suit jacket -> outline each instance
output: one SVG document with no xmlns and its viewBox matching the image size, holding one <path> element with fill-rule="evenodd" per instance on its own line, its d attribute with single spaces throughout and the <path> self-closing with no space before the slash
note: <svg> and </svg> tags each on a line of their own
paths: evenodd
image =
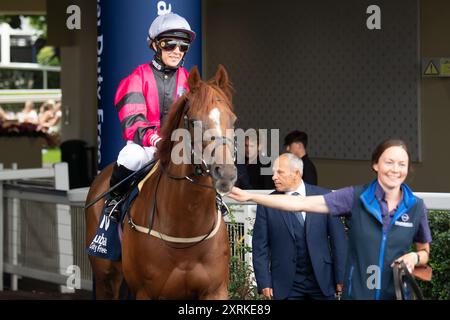
<svg viewBox="0 0 450 320">
<path fill-rule="evenodd" d="M 305 183 L 313 185 L 317 185 L 318 184 L 318 180 L 317 171 L 315 166 L 306 153 L 302 158 L 301 158 L 303 162 L 303 166 L 302 179 Z"/>
<path fill-rule="evenodd" d="M 266 287 L 273 288 L 274 299 L 283 299 L 287 298 L 292 287 L 296 270 L 296 259 L 297 255 L 292 220 L 287 216 L 294 213 L 273 209 L 258 205 L 255 224 L 253 230 L 252 249 L 253 265 L 259 293 Z M 310 213 L 306 212 L 306 241 L 315 277 L 324 295 L 329 296 L 335 294 L 336 283 L 343 283 L 347 251 L 347 241 L 343 224 L 338 218 L 325 214 Z M 306 195 L 325 195 L 329 190 L 305 183 Z M 271 194 L 280 194 L 278 191 Z"/>
</svg>

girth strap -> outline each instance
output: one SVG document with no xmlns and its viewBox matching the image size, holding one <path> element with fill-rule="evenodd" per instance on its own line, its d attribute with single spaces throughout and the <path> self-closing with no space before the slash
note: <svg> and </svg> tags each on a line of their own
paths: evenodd
<svg viewBox="0 0 450 320">
<path fill-rule="evenodd" d="M 147 228 L 142 226 L 136 225 L 133 221 L 131 217 L 129 217 L 129 221 L 131 228 L 142 233 L 148 234 L 155 237 L 168 242 L 179 243 L 193 243 L 198 242 L 212 238 L 218 231 L 221 223 L 221 214 L 220 210 L 217 210 L 217 222 L 213 230 L 208 234 L 203 235 L 195 237 L 186 238 L 176 237 L 170 236 L 155 230 Z"/>
</svg>

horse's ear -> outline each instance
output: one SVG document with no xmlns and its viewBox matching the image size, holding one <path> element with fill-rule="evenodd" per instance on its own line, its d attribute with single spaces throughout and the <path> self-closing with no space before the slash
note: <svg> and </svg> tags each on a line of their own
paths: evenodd
<svg viewBox="0 0 450 320">
<path fill-rule="evenodd" d="M 229 87 L 229 80 L 227 72 L 224 67 L 223 65 L 219 64 L 217 68 L 216 75 L 215 73 L 214 79 L 218 86 L 222 89 L 228 89 Z"/>
<path fill-rule="evenodd" d="M 211 82 L 215 83 L 219 88 L 221 88 L 230 100 L 231 101 L 232 100 L 232 96 L 233 90 L 231 85 L 229 81 L 228 74 L 224 66 L 220 64 L 219 64 L 215 75 Z"/>
<path fill-rule="evenodd" d="M 188 82 L 188 84 L 190 91 L 195 91 L 200 85 L 201 80 L 199 72 L 197 66 L 194 66 L 189 73 Z"/>
</svg>

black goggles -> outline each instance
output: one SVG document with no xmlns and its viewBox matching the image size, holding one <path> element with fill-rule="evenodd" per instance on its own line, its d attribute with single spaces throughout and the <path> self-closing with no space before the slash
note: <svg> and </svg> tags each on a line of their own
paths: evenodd
<svg viewBox="0 0 450 320">
<path fill-rule="evenodd" d="M 178 45 L 180 52 L 187 52 L 190 46 L 190 43 L 182 40 L 170 39 L 162 39 L 158 41 L 158 43 L 159 47 L 164 50 L 170 51 L 174 50 Z"/>
</svg>

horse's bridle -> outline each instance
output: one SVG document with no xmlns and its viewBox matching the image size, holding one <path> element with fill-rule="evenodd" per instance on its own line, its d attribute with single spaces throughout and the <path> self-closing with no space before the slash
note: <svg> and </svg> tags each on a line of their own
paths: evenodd
<svg viewBox="0 0 450 320">
<path fill-rule="evenodd" d="M 157 193 L 159 184 L 161 179 L 161 175 L 159 176 L 154 193 L 154 199 L 151 217 L 149 223 L 149 227 L 146 228 L 136 225 L 130 216 L 128 221 L 132 229 L 158 237 L 168 246 L 175 249 L 186 249 L 194 246 L 214 236 L 218 231 L 220 223 L 220 213 L 225 211 L 228 213 L 230 212 L 228 207 L 223 200 L 221 196 L 212 185 L 207 185 L 199 182 L 193 177 L 200 176 L 211 175 L 211 170 L 202 155 L 201 160 L 201 164 L 194 164 L 194 172 L 188 175 L 182 176 L 176 176 L 169 173 L 162 163 L 159 164 L 163 174 L 174 180 L 185 180 L 198 186 L 215 190 L 216 198 L 217 214 L 215 214 L 214 222 L 208 233 L 202 236 L 190 238 L 177 238 L 165 235 L 152 229 L 154 218 L 157 212 Z M 187 101 L 184 106 L 183 116 L 184 128 L 190 131 L 194 127 L 194 123 L 200 120 L 194 119 L 190 119 L 188 115 L 189 105 Z M 237 151 L 235 140 L 234 141 L 225 136 L 218 137 L 213 137 L 216 144 L 226 145 L 230 142 L 233 143 L 234 149 L 234 154 L 233 161 L 235 160 Z M 195 141 L 191 139 L 190 151 L 192 164 L 193 160 L 196 155 L 194 146 Z M 191 244 L 180 247 L 169 245 L 170 242 L 181 243 L 189 243 Z M 221 101 L 218 97 L 215 101 Z"/>
<path fill-rule="evenodd" d="M 190 150 L 191 161 L 194 165 L 194 171 L 188 175 L 182 176 L 176 176 L 169 173 L 163 165 L 161 165 L 162 171 L 170 178 L 174 180 L 186 180 L 194 184 L 207 188 L 211 188 L 215 190 L 213 186 L 206 185 L 198 182 L 193 178 L 200 176 L 211 175 L 211 171 L 209 166 L 204 159 L 203 155 L 199 156 L 196 154 L 194 145 L 196 141 L 193 139 L 191 139 Z M 213 136 L 211 141 L 213 141 L 216 145 L 226 145 L 229 143 L 231 143 L 233 147 L 233 162 L 236 158 L 237 151 L 236 136 L 233 140 L 225 136 Z M 202 121 L 194 118 L 189 118 L 188 114 L 189 108 L 189 101 L 186 101 L 184 106 L 183 117 L 184 128 L 190 132 L 194 127 L 196 122 L 200 122 Z M 199 158 L 202 162 L 199 164 L 194 161 L 195 157 Z M 215 98 L 217 102 L 223 101 L 219 98 Z"/>
</svg>

